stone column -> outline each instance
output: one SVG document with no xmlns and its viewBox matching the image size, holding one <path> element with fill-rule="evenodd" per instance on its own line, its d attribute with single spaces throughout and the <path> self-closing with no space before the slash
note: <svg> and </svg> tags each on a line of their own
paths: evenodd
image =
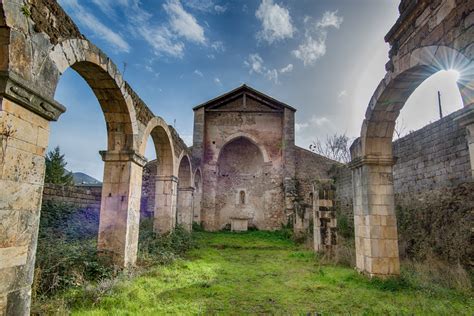
<svg viewBox="0 0 474 316">
<path fill-rule="evenodd" d="M 395 212 L 392 169 L 393 161 L 392 157 L 380 158 L 359 158 L 353 160 L 350 165 L 353 176 L 354 208 L 355 241 L 356 247 L 356 266 L 359 271 L 370 276 L 386 277 L 399 274 L 399 259 L 397 226 Z"/>
<path fill-rule="evenodd" d="M 470 107 L 466 109 L 464 113 L 455 119 L 462 126 L 466 127 L 467 133 L 467 142 L 468 142 L 470 158 L 471 172 L 472 177 L 474 178 L 474 105 L 471 105 Z"/>
<path fill-rule="evenodd" d="M 161 234 L 165 234 L 170 232 L 174 229 L 176 222 L 175 223 L 176 218 L 177 190 L 178 178 L 174 176 L 156 176 L 155 193 L 154 227 L 155 232 Z"/>
<path fill-rule="evenodd" d="M 101 204 L 98 243 L 98 250 L 100 254 L 109 258 L 116 265 L 120 267 L 126 267 L 135 265 L 137 253 L 139 227 L 140 207 L 141 187 L 143 167 L 147 160 L 134 151 L 123 151 L 119 152 L 107 151 L 101 151 L 102 158 L 105 162 Z"/>
<path fill-rule="evenodd" d="M 193 214 L 193 201 L 194 187 L 185 187 L 183 188 L 178 188 L 178 194 L 177 217 L 177 223 L 184 226 L 184 228 L 190 231 L 192 230 Z"/>
<path fill-rule="evenodd" d="M 44 157 L 48 145 L 49 131 L 49 121 L 57 119 L 64 109 L 61 105 L 54 101 L 42 96 L 39 92 L 31 90 L 27 84 L 13 74 L 1 73 L 0 78 L 0 315 L 28 315 L 30 310 L 31 286 L 34 273 L 35 257 L 44 179 L 45 162 Z"/>
</svg>

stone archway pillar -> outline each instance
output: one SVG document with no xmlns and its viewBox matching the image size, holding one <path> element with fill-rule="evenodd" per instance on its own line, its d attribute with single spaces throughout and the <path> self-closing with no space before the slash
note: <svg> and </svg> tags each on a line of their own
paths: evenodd
<svg viewBox="0 0 474 316">
<path fill-rule="evenodd" d="M 399 260 L 397 226 L 395 210 L 392 167 L 395 161 L 390 157 L 365 158 L 357 157 L 350 164 L 353 178 L 355 242 L 356 248 L 356 268 L 361 272 L 371 276 L 384 277 L 398 275 L 400 271 Z"/>
<path fill-rule="evenodd" d="M 155 199 L 154 222 L 154 231 L 160 234 L 165 234 L 170 232 L 174 229 L 175 225 L 177 197 L 177 190 L 178 178 L 174 176 L 155 176 Z"/>
<path fill-rule="evenodd" d="M 30 84 L 13 73 L 2 72 L 0 76 L 0 315 L 28 315 L 30 310 L 31 292 L 31 285 L 33 280 L 41 204 L 45 172 L 45 161 L 44 156 L 49 142 L 49 121 L 56 120 L 65 109 L 62 105 L 32 89 Z"/>
<path fill-rule="evenodd" d="M 114 264 L 121 267 L 127 267 L 135 264 L 137 253 L 139 226 L 141 189 L 143 167 L 146 163 L 146 159 L 134 151 L 123 151 L 119 152 L 109 151 L 100 151 L 104 163 L 105 161 L 101 204 L 98 243 L 98 250 L 101 255 L 106 256 L 111 259 Z"/>
<path fill-rule="evenodd" d="M 193 214 L 193 203 L 194 187 L 185 187 L 183 188 L 178 188 L 178 195 L 177 218 L 177 223 L 181 225 L 190 232 L 192 230 Z"/>
<path fill-rule="evenodd" d="M 474 105 L 470 105 L 466 112 L 457 118 L 456 119 L 460 125 L 466 127 L 467 131 L 467 140 L 469 148 L 470 161 L 471 169 L 471 174 L 474 179 Z"/>
</svg>

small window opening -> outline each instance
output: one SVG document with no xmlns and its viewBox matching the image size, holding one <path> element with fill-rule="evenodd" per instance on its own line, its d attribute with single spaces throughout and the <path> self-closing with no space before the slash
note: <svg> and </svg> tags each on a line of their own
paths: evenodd
<svg viewBox="0 0 474 316">
<path fill-rule="evenodd" d="M 245 195 L 245 191 L 240 191 L 239 196 L 240 204 L 245 204 L 245 197 L 246 199 Z"/>
</svg>

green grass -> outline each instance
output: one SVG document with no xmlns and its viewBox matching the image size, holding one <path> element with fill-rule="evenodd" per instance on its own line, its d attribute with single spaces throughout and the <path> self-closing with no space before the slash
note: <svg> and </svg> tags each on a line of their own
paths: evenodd
<svg viewBox="0 0 474 316">
<path fill-rule="evenodd" d="M 75 305 L 72 315 L 155 315 L 166 314 L 183 315 L 208 314 L 231 315 L 254 314 L 305 315 L 309 313 L 365 315 L 381 314 L 406 315 L 420 314 L 429 315 L 473 315 L 474 307 L 471 293 L 461 293 L 453 290 L 419 288 L 402 279 L 381 280 L 370 280 L 359 275 L 352 269 L 344 267 L 321 265 L 313 253 L 300 248 L 277 233 L 251 232 L 238 234 L 226 233 L 208 233 L 200 232 L 195 234 L 199 247 L 190 251 L 185 259 L 176 260 L 172 265 L 154 267 L 147 273 L 133 280 L 120 281 L 111 292 L 93 305 L 87 299 Z"/>
</svg>

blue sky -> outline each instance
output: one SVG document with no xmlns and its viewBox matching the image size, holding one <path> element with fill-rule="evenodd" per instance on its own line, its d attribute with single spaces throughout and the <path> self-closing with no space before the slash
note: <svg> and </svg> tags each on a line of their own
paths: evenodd
<svg viewBox="0 0 474 316">
<path fill-rule="evenodd" d="M 77 24 L 86 37 L 107 53 L 124 73 L 124 77 L 154 112 L 176 128 L 187 143 L 192 144 L 193 111 L 192 107 L 245 83 L 296 108 L 296 144 L 306 148 L 317 137 L 322 138 L 335 133 L 345 133 L 351 137 L 357 137 L 368 102 L 376 87 L 385 74 L 384 66 L 388 59 L 388 46 L 382 39 L 398 17 L 397 0 L 252 0 L 246 1 L 210 0 L 59 0 L 61 5 Z M 78 74 L 70 69 L 63 74 L 54 97 L 69 109 L 59 120 L 51 125 L 50 147 L 59 145 L 66 156 L 70 170 L 85 172 L 101 180 L 103 167 L 98 151 L 106 148 L 105 122 L 97 101 L 91 90 Z M 416 129 L 437 118 L 437 91 L 441 90 L 446 114 L 462 107 L 455 81 L 457 75 L 453 72 L 435 74 L 414 92 L 403 110 L 400 118 L 407 131 Z M 147 158 L 154 159 L 153 146 L 147 146 Z"/>
</svg>

